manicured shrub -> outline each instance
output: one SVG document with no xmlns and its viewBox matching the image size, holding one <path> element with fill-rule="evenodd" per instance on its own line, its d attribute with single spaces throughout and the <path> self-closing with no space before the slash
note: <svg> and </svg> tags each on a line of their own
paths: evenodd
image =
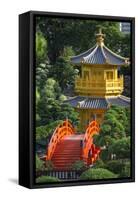
<svg viewBox="0 0 138 200">
<path fill-rule="evenodd" d="M 114 114 L 107 111 L 107 112 L 104 117 L 104 120 L 113 119 L 111 120 L 116 119 L 116 115 L 114 115 Z"/>
<path fill-rule="evenodd" d="M 116 119 L 118 115 L 117 111 L 116 111 L 111 108 L 107 111 L 108 114 L 112 114 Z"/>
<path fill-rule="evenodd" d="M 117 175 L 106 169 L 100 168 L 95 169 L 93 168 L 94 169 L 89 169 L 82 173 L 80 177 L 81 180 L 89 180 L 102 179 L 117 178 Z"/>
<path fill-rule="evenodd" d="M 129 162 L 125 163 L 125 164 L 121 173 L 119 177 L 130 177 L 131 175 L 131 167 L 130 162 Z"/>
<path fill-rule="evenodd" d="M 113 173 L 120 174 L 122 173 L 124 167 L 124 163 L 122 161 L 118 160 L 110 160 L 112 161 L 108 161 L 106 164 L 107 169 L 113 172 Z"/>
<path fill-rule="evenodd" d="M 104 161 L 106 161 L 110 159 L 110 158 L 109 154 L 108 149 L 103 149 L 105 150 L 102 150 L 100 154 L 100 158 Z"/>
<path fill-rule="evenodd" d="M 99 161 L 98 159 L 94 165 L 94 168 L 106 168 L 106 164 L 102 161 L 104 160 L 99 159 Z"/>
<path fill-rule="evenodd" d="M 58 178 L 49 176 L 41 176 L 36 179 L 36 183 L 44 183 L 55 182 L 59 182 L 60 180 Z"/>
<path fill-rule="evenodd" d="M 80 171 L 78 170 L 84 170 L 86 167 L 83 161 L 82 160 L 79 160 L 75 161 L 71 167 L 71 169 L 76 170 Z"/>
<path fill-rule="evenodd" d="M 118 160 L 119 159 L 129 158 L 128 159 L 130 158 L 130 137 L 126 137 L 128 138 L 123 138 L 114 142 L 114 144 L 109 147 L 109 151 L 111 154 L 115 154 Z"/>
</svg>

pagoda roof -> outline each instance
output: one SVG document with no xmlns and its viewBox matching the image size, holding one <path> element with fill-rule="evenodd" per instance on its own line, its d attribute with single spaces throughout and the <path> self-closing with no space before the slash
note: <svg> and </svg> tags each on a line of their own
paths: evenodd
<svg viewBox="0 0 138 200">
<path fill-rule="evenodd" d="M 130 98 L 120 95 L 121 96 L 113 97 L 104 98 L 96 97 L 91 97 L 77 96 L 73 98 L 69 99 L 63 102 L 65 103 L 69 103 L 72 107 L 76 108 L 87 109 L 108 109 L 110 105 L 115 105 L 119 106 L 126 107 L 130 106 Z"/>
<path fill-rule="evenodd" d="M 93 47 L 86 51 L 76 56 L 71 57 L 71 62 L 74 64 L 79 65 L 83 63 L 88 64 L 102 64 L 115 65 L 119 66 L 128 64 L 128 58 L 123 57 L 115 53 L 105 46 L 104 41 L 104 34 L 101 33 L 101 29 L 100 31 L 97 35 L 96 33 L 97 39 L 97 44 Z"/>
</svg>

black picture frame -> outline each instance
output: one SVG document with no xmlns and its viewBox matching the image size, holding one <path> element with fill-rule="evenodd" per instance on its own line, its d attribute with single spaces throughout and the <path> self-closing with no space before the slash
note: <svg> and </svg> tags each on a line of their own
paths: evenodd
<svg viewBox="0 0 138 200">
<path fill-rule="evenodd" d="M 35 11 L 30 11 L 19 15 L 19 184 L 28 188 L 39 188 L 71 186 L 101 184 L 118 183 L 135 182 L 135 18 L 129 17 L 125 17 L 94 15 L 81 14 L 67 13 L 43 12 Z M 131 23 L 131 57 L 132 67 L 131 96 L 131 108 L 132 112 L 131 117 L 131 128 L 132 132 L 131 143 L 131 160 L 132 158 L 131 167 L 131 177 L 129 178 L 104 180 L 88 181 L 69 181 L 57 183 L 39 184 L 35 184 L 35 144 L 34 146 L 35 140 L 35 66 L 35 16 L 44 16 L 57 17 L 79 19 L 90 19 L 129 22 Z"/>
</svg>

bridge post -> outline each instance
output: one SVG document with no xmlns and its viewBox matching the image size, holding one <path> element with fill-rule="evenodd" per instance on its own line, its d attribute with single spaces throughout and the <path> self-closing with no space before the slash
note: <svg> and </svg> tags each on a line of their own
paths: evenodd
<svg viewBox="0 0 138 200">
<path fill-rule="evenodd" d="M 93 145 L 93 141 L 92 139 L 93 135 L 100 133 L 99 132 L 99 126 L 96 120 L 95 118 L 95 120 L 91 121 L 88 126 L 85 133 L 83 141 L 85 145 L 83 147 L 82 156 L 83 160 L 86 160 L 88 166 L 89 165 L 93 164 L 98 157 L 98 155 L 100 151 L 101 150 L 97 151 L 96 150 L 94 143 Z M 94 117 L 96 118 L 96 116 Z M 93 152 L 90 152 L 91 151 Z"/>
<path fill-rule="evenodd" d="M 68 135 L 68 118 L 66 118 L 66 131 L 67 131 L 66 135 Z"/>
</svg>

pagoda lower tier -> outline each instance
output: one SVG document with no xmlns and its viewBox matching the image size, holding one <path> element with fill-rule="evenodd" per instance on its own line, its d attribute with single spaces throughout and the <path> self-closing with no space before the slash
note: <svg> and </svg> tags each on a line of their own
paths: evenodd
<svg viewBox="0 0 138 200">
<path fill-rule="evenodd" d="M 80 123 L 79 127 L 77 128 L 81 131 L 85 130 L 90 120 L 97 118 L 95 119 L 101 124 L 103 120 L 105 112 L 109 109 L 111 105 L 115 105 L 123 107 L 129 107 L 130 105 L 130 98 L 126 97 L 122 95 L 118 95 L 120 96 L 110 97 L 101 97 L 103 98 L 98 97 L 94 97 L 78 96 L 73 97 L 65 101 L 65 103 L 69 103 L 71 106 L 75 108 L 75 110 L 79 113 Z"/>
</svg>

